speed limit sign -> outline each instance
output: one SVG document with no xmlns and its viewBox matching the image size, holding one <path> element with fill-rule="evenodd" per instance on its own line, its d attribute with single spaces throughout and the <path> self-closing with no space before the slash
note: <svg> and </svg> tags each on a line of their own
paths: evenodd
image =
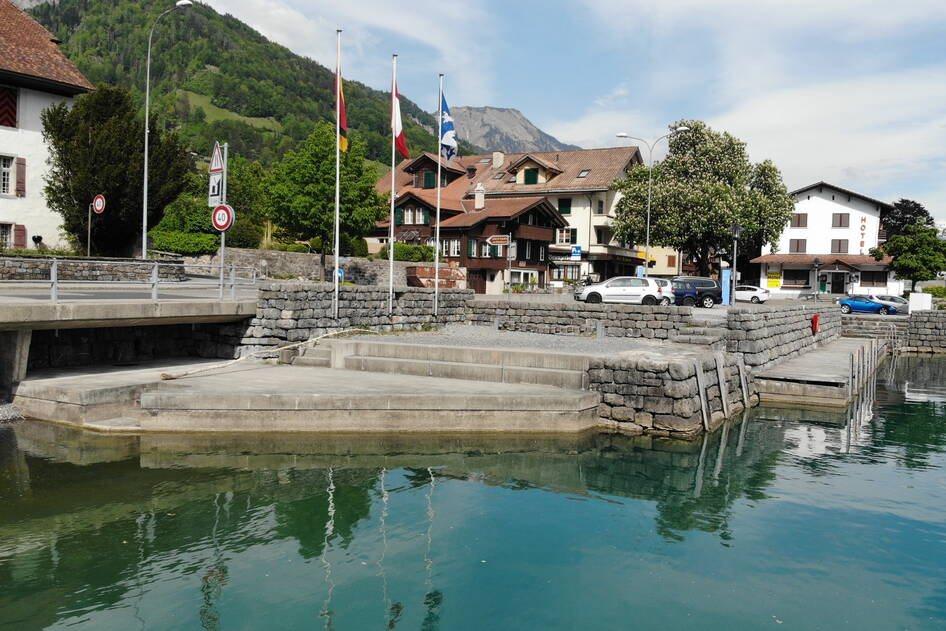
<svg viewBox="0 0 946 631">
<path fill-rule="evenodd" d="M 104 211 L 106 203 L 105 199 L 103 195 L 96 195 L 93 200 L 92 208 L 96 214 L 100 214 Z"/>
<path fill-rule="evenodd" d="M 214 228 L 221 232 L 228 230 L 232 225 L 235 219 L 235 212 L 233 208 L 228 205 L 223 204 L 215 207 L 212 212 L 212 224 Z"/>
</svg>

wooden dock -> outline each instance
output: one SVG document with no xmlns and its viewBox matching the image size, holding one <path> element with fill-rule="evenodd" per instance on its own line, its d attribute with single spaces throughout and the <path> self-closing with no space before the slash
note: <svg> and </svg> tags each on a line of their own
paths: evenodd
<svg viewBox="0 0 946 631">
<path fill-rule="evenodd" d="M 762 403 L 790 404 L 794 407 L 845 407 L 851 403 L 872 377 L 883 357 L 885 342 L 873 339 L 841 338 L 808 353 L 785 360 L 756 374 L 755 383 Z"/>
</svg>

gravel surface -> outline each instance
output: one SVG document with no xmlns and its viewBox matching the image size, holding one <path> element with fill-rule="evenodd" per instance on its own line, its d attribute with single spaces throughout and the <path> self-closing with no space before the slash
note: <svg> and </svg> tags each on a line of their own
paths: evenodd
<svg viewBox="0 0 946 631">
<path fill-rule="evenodd" d="M 411 332 L 378 336 L 368 335 L 354 336 L 348 339 L 380 340 L 401 343 L 454 346 L 501 348 L 512 348 L 567 353 L 583 353 L 597 355 L 611 355 L 617 353 L 631 352 L 658 353 L 664 355 L 688 354 L 708 351 L 707 347 L 643 338 L 624 338 L 612 337 L 602 338 L 544 334 L 524 332 L 502 331 L 490 327 L 465 325 L 448 325 L 442 329 L 431 333 Z"/>
<path fill-rule="evenodd" d="M 10 403 L 0 403 L 0 422 L 19 420 L 23 418 L 19 411 Z"/>
</svg>

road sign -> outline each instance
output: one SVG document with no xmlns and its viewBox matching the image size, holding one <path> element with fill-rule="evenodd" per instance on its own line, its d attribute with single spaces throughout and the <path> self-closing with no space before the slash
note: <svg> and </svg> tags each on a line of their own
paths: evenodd
<svg viewBox="0 0 946 631">
<path fill-rule="evenodd" d="M 93 200 L 92 207 L 93 211 L 97 214 L 101 214 L 105 209 L 106 203 L 104 196 L 100 194 L 95 196 Z"/>
<path fill-rule="evenodd" d="M 223 204 L 217 206 L 212 213 L 212 224 L 214 228 L 221 232 L 225 231 L 231 227 L 235 219 L 235 212 L 233 208 L 227 205 Z"/>
<path fill-rule="evenodd" d="M 209 173 L 208 205 L 211 207 L 215 207 L 223 203 L 223 173 Z"/>
<path fill-rule="evenodd" d="M 511 239 L 509 235 L 493 235 L 487 238 L 487 243 L 494 246 L 502 246 L 511 244 Z"/>
<path fill-rule="evenodd" d="M 511 261 L 516 260 L 517 256 L 517 243 L 512 243 L 506 247 L 507 260 Z"/>
<path fill-rule="evenodd" d="M 580 245 L 573 245 L 571 248 L 570 260 L 581 260 L 582 250 Z"/>
<path fill-rule="evenodd" d="M 339 279 L 341 280 L 344 279 L 344 269 L 341 269 L 341 268 L 337 270 Z"/>
<path fill-rule="evenodd" d="M 219 142 L 215 142 L 211 158 L 210 164 L 208 169 L 210 173 L 222 173 L 225 169 L 225 164 L 221 147 Z"/>
</svg>

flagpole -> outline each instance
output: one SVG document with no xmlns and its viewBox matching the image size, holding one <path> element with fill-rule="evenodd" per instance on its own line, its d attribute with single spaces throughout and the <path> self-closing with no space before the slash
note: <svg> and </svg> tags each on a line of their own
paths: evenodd
<svg viewBox="0 0 946 631">
<path fill-rule="evenodd" d="M 396 94 L 397 54 L 392 54 L 392 61 L 391 117 L 392 121 L 391 166 L 390 222 L 388 247 L 389 251 L 389 292 L 388 309 L 389 315 L 393 315 L 393 301 L 394 291 L 393 287 L 394 273 L 395 224 L 395 199 L 397 192 L 396 188 L 395 157 L 396 130 L 394 126 L 394 113 Z"/>
<path fill-rule="evenodd" d="M 335 185 L 334 232 L 334 274 L 333 317 L 337 320 L 339 313 L 339 245 L 340 241 L 339 232 L 340 214 L 339 210 L 340 204 L 340 126 L 341 106 L 340 102 L 341 86 L 340 57 L 340 47 L 341 29 L 337 29 L 337 45 L 336 86 L 336 120 Z"/>
<path fill-rule="evenodd" d="M 438 145 L 437 178 L 436 213 L 435 244 L 435 283 L 434 306 L 434 316 L 438 316 L 439 298 L 440 272 L 439 266 L 440 264 L 440 253 L 441 249 L 440 238 L 441 191 L 442 147 L 440 143 L 442 142 L 443 112 L 443 94 L 444 74 L 440 72 L 439 79 L 438 120 Z"/>
</svg>

